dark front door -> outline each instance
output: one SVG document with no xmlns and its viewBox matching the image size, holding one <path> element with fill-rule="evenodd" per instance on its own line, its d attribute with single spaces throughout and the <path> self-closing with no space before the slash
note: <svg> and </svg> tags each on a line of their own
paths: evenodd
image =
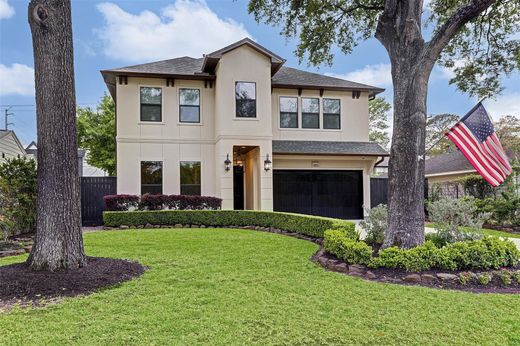
<svg viewBox="0 0 520 346">
<path fill-rule="evenodd" d="M 363 200 L 362 171 L 296 170 L 274 170 L 273 187 L 274 211 L 290 212 L 346 219 L 361 219 L 363 215 L 362 208 Z"/>
<path fill-rule="evenodd" d="M 244 210 L 244 170 L 243 166 L 233 166 L 233 183 L 234 205 L 234 210 Z"/>
</svg>

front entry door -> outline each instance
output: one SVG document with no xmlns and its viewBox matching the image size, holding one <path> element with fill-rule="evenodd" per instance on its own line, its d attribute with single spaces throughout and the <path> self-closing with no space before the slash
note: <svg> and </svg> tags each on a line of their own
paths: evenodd
<svg viewBox="0 0 520 346">
<path fill-rule="evenodd" d="M 233 184 L 234 210 L 244 210 L 244 166 L 233 166 Z"/>
</svg>

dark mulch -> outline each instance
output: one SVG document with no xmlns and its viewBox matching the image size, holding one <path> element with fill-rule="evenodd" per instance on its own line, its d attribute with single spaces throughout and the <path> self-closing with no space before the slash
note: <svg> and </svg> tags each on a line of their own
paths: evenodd
<svg viewBox="0 0 520 346">
<path fill-rule="evenodd" d="M 520 234 L 520 225 L 495 225 L 485 224 L 484 223 L 483 228 L 490 229 L 507 232 L 514 234 Z"/>
<path fill-rule="evenodd" d="M 41 271 L 32 271 L 24 262 L 0 267 L 0 308 L 9 306 L 16 302 L 22 305 L 37 305 L 42 299 L 47 300 L 64 297 L 68 297 L 88 294 L 105 287 L 114 285 L 137 277 L 143 274 L 146 268 L 139 263 L 126 260 L 106 258 L 89 257 L 87 266 L 77 269 L 53 272 Z"/>
</svg>

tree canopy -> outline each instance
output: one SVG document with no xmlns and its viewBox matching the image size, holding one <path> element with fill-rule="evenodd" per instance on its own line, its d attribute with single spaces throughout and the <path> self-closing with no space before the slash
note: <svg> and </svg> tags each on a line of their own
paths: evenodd
<svg viewBox="0 0 520 346">
<path fill-rule="evenodd" d="M 506 150 L 510 150 L 520 155 L 520 118 L 511 115 L 507 115 L 502 117 L 497 121 L 495 123 L 495 130 L 498 137 L 502 145 Z"/>
<path fill-rule="evenodd" d="M 79 147 L 87 151 L 87 156 L 86 160 L 89 165 L 99 168 L 107 172 L 111 176 L 115 175 L 116 165 L 116 147 L 115 138 L 116 134 L 115 121 L 115 105 L 113 100 L 109 95 L 104 95 L 97 107 L 96 112 L 89 107 L 77 109 L 77 123 L 78 141 Z"/>
<path fill-rule="evenodd" d="M 460 120 L 459 116 L 452 114 L 439 114 L 428 116 L 426 124 L 426 155 L 436 155 L 456 150 L 455 144 L 448 139 L 445 134 L 452 126 Z"/>
<path fill-rule="evenodd" d="M 449 82 L 464 92 L 482 97 L 495 95 L 502 90 L 500 75 L 508 75 L 520 67 L 520 40 L 516 34 L 520 31 L 520 0 L 432 0 L 423 8 L 422 17 L 424 24 L 417 23 L 417 30 L 422 31 L 422 37 L 429 40 L 427 49 L 436 50 L 440 40 L 446 40 L 446 34 L 456 31 L 446 44 L 440 47 L 438 64 L 453 70 L 454 76 Z M 249 0 L 249 10 L 257 21 L 279 26 L 283 35 L 287 37 L 297 37 L 299 42 L 295 52 L 301 62 L 306 58 L 311 65 L 332 64 L 336 46 L 343 54 L 350 54 L 359 42 L 374 37 L 385 8 L 396 7 L 397 0 L 306 0 L 302 1 L 284 0 Z M 422 0 L 409 0 L 410 8 L 418 3 L 423 4 Z M 472 16 L 466 24 L 461 26 L 460 22 L 467 19 Z"/>
<path fill-rule="evenodd" d="M 387 131 L 389 127 L 388 122 L 389 113 L 391 109 L 391 104 L 387 102 L 383 97 L 377 97 L 369 102 L 369 140 L 381 144 L 384 148 L 388 149 L 390 141 L 389 135 Z"/>
</svg>

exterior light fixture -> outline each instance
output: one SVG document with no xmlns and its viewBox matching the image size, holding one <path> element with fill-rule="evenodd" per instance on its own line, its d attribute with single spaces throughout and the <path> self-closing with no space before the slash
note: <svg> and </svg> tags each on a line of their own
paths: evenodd
<svg viewBox="0 0 520 346">
<path fill-rule="evenodd" d="M 227 154 L 227 157 L 225 161 L 224 160 L 225 167 L 225 171 L 230 171 L 232 162 L 231 161 L 229 157 L 229 154 Z"/>
<path fill-rule="evenodd" d="M 269 158 L 269 154 L 267 154 L 266 159 L 264 162 L 264 169 L 266 172 L 270 170 L 271 170 L 272 166 L 272 162 Z"/>
</svg>

